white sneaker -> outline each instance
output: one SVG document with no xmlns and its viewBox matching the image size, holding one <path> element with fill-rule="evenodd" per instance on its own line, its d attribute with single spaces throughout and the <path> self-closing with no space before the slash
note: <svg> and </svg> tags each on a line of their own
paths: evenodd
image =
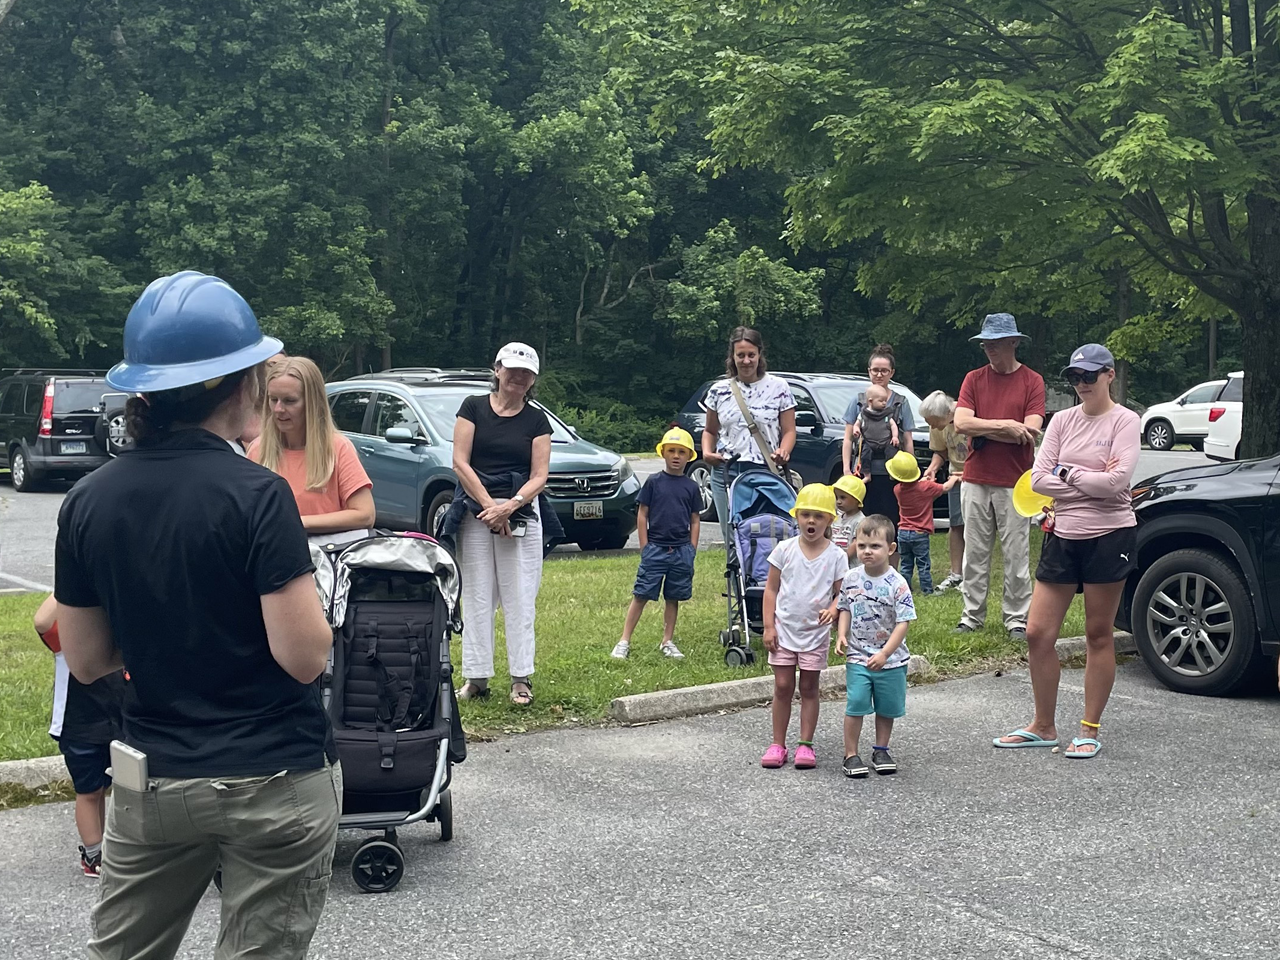
<svg viewBox="0 0 1280 960">
<path fill-rule="evenodd" d="M 949 574 L 945 579 L 938 584 L 933 592 L 935 595 L 944 593 L 949 590 L 959 588 L 962 582 L 962 577 L 956 574 Z"/>
<path fill-rule="evenodd" d="M 660 644 L 660 651 L 664 657 L 675 659 L 683 659 L 684 655 L 677 647 L 673 641 L 671 641 Z"/>
<path fill-rule="evenodd" d="M 611 653 L 611 657 L 617 659 L 627 659 L 629 655 L 630 645 L 629 641 L 621 640 L 615 645 Z"/>
</svg>

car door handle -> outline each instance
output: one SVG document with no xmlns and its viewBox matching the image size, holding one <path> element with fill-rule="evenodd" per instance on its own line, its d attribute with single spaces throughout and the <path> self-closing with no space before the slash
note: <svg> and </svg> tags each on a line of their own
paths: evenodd
<svg viewBox="0 0 1280 960">
<path fill-rule="evenodd" d="M 360 446 L 358 449 L 363 453 L 371 455 L 375 452 L 373 447 L 369 446 Z"/>
</svg>

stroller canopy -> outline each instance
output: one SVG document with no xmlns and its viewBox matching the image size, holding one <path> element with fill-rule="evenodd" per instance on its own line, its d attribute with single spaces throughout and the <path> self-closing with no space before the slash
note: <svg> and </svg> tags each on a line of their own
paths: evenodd
<svg viewBox="0 0 1280 960">
<path fill-rule="evenodd" d="M 729 494 L 729 510 L 731 523 L 739 523 L 743 518 L 767 514 L 784 516 L 790 519 L 790 511 L 795 504 L 796 492 L 786 481 L 770 472 L 762 470 L 743 473 L 732 483 Z"/>
<path fill-rule="evenodd" d="M 427 574 L 434 576 L 451 618 L 457 609 L 460 592 L 459 571 L 453 558 L 445 548 L 432 539 L 413 534 L 384 536 L 378 535 L 354 542 L 338 555 L 333 565 L 333 582 L 331 598 L 330 623 L 336 626 L 343 624 L 353 569 L 376 569 Z M 318 583 L 323 600 L 323 587 Z"/>
</svg>

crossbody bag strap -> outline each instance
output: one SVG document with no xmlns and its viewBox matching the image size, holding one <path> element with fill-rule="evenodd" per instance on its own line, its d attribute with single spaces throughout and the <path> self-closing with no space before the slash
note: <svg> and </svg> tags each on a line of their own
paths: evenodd
<svg viewBox="0 0 1280 960">
<path fill-rule="evenodd" d="M 731 377 L 729 384 L 749 432 L 754 439 L 762 455 L 766 467 L 776 476 L 782 476 L 779 466 L 775 463 L 761 430 L 752 415 L 736 380 Z"/>
</svg>

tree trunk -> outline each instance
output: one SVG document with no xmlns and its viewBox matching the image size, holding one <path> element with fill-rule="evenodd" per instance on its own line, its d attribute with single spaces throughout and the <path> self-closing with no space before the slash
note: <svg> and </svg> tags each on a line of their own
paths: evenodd
<svg viewBox="0 0 1280 960">
<path fill-rule="evenodd" d="M 1243 395 L 1243 421 L 1239 452 L 1241 458 L 1263 457 L 1276 453 L 1280 445 L 1280 338 L 1277 333 L 1280 328 L 1280 200 L 1254 192 L 1246 197 L 1248 220 L 1250 257 L 1255 277 L 1245 290 L 1245 308 L 1241 316 L 1243 351 L 1247 363 Z"/>
<path fill-rule="evenodd" d="M 1218 319 L 1215 317 L 1209 319 L 1208 328 L 1208 375 L 1210 379 L 1215 378 L 1217 366 L 1217 347 Z"/>
<path fill-rule="evenodd" d="M 365 343 L 359 342 L 354 345 L 354 368 L 357 375 L 365 373 Z"/>
</svg>

